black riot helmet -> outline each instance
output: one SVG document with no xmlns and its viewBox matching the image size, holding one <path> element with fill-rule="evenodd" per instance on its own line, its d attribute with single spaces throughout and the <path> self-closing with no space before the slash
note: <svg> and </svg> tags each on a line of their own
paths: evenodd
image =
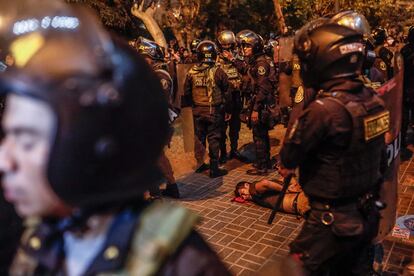
<svg viewBox="0 0 414 276">
<path fill-rule="evenodd" d="M 169 131 L 168 120 L 168 106 L 159 81 L 145 60 L 126 44 L 110 37 L 92 14 L 83 8 L 66 4 L 61 1 L 16 0 L 12 2 L 1 1 L 0 6 L 0 13 L 5 14 L 0 29 L 0 35 L 3 39 L 3 44 L 13 55 L 16 61 L 15 67 L 0 75 L 0 91 L 6 94 L 12 93 L 44 102 L 51 107 L 56 119 L 55 132 L 51 145 L 47 168 L 47 177 L 52 189 L 62 200 L 71 205 L 82 209 L 95 208 L 99 206 L 111 206 L 133 200 L 154 185 L 158 185 L 161 178 L 157 168 L 157 159 L 167 139 Z"/>
<path fill-rule="evenodd" d="M 247 45 L 251 46 L 253 50 L 253 54 L 259 54 L 263 52 L 264 44 L 263 38 L 261 36 L 250 30 L 241 30 L 236 36 L 237 41 L 240 46 L 242 47 L 246 45 Z"/>
<path fill-rule="evenodd" d="M 365 55 L 363 67 L 365 69 L 370 69 L 374 64 L 376 57 L 375 50 L 374 52 L 375 45 L 375 41 L 371 34 L 371 29 L 369 24 L 365 16 L 361 14 L 354 11 L 344 11 L 337 14 L 332 17 L 332 21 L 340 25 L 348 27 L 355 30 L 362 34 L 365 44 Z"/>
<path fill-rule="evenodd" d="M 223 30 L 225 31 L 220 32 L 217 37 L 218 46 L 220 50 L 234 50 L 237 44 L 236 37 L 234 33 L 232 31 L 228 30 Z"/>
<path fill-rule="evenodd" d="M 215 43 L 209 40 L 206 40 L 199 43 L 196 50 L 197 54 L 197 58 L 199 62 L 206 63 L 215 63 L 217 58 L 217 48 Z"/>
<path fill-rule="evenodd" d="M 294 52 L 298 55 L 301 65 L 301 76 L 306 87 L 319 88 L 320 84 L 329 80 L 340 78 L 350 78 L 355 77 L 361 74 L 364 55 L 363 35 L 356 31 L 345 26 L 334 23 L 330 20 L 325 18 L 321 18 L 310 22 L 300 29 L 297 33 L 294 40 Z"/>
<path fill-rule="evenodd" d="M 190 48 L 190 49 L 192 53 L 196 53 L 198 44 L 202 41 L 199 39 L 194 39 L 191 41 Z"/>
<path fill-rule="evenodd" d="M 388 35 L 385 29 L 381 27 L 378 27 L 373 31 L 372 36 L 375 42 L 375 46 L 383 45 L 385 42 Z"/>
<path fill-rule="evenodd" d="M 163 48 L 160 46 L 155 42 L 142 37 L 139 37 L 135 43 L 135 47 L 138 52 L 139 53 L 143 55 L 147 56 L 153 60 L 164 61 L 165 55 Z"/>
<path fill-rule="evenodd" d="M 414 26 L 411 26 L 409 29 L 408 33 L 407 40 L 409 43 L 414 44 Z"/>
</svg>

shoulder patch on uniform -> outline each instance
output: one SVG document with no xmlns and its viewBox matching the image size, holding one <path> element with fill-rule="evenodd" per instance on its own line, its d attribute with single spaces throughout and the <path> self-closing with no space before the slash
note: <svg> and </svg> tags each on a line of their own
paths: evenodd
<svg viewBox="0 0 414 276">
<path fill-rule="evenodd" d="M 259 75 L 265 75 L 266 71 L 266 70 L 263 66 L 259 66 L 257 70 Z"/>
<path fill-rule="evenodd" d="M 165 79 L 161 79 L 161 83 L 162 87 L 164 90 L 168 89 L 169 85 L 167 80 Z"/>
<path fill-rule="evenodd" d="M 389 131 L 390 123 L 390 115 L 389 111 L 383 111 L 381 113 L 366 117 L 363 121 L 364 125 L 364 131 L 365 141 L 367 142 L 376 137 L 388 131 Z"/>
<path fill-rule="evenodd" d="M 299 86 L 297 90 L 295 95 L 294 102 L 297 104 L 303 101 L 304 99 L 304 90 L 302 86 Z"/>
<path fill-rule="evenodd" d="M 385 62 L 381 61 L 380 64 L 380 68 L 383 72 L 384 71 L 386 70 L 386 66 Z"/>
</svg>

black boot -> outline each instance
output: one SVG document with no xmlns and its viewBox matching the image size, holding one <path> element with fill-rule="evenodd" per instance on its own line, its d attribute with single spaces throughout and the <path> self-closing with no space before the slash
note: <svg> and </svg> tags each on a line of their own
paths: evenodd
<svg viewBox="0 0 414 276">
<path fill-rule="evenodd" d="M 209 169 L 209 165 L 205 163 L 201 164 L 195 171 L 195 173 L 201 173 Z"/>
<path fill-rule="evenodd" d="M 209 174 L 210 178 L 215 178 L 223 176 L 227 174 L 228 173 L 227 170 L 221 169 L 218 167 L 218 163 L 216 162 L 210 162 L 210 170 Z"/>
<path fill-rule="evenodd" d="M 227 155 L 226 151 L 221 151 L 221 154 L 219 159 L 219 163 L 222 164 L 226 163 L 227 161 Z"/>
<path fill-rule="evenodd" d="M 167 196 L 173 198 L 178 199 L 180 196 L 177 184 L 175 183 L 171 184 L 167 184 L 166 188 L 162 193 L 163 196 Z"/>
</svg>

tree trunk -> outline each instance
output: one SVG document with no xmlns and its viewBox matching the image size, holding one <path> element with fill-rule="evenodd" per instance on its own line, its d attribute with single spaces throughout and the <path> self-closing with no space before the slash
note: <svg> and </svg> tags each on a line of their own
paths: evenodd
<svg viewBox="0 0 414 276">
<path fill-rule="evenodd" d="M 155 3 L 154 3 L 144 11 L 144 2 L 146 1 L 142 1 L 140 5 L 135 4 L 131 9 L 131 13 L 138 18 L 142 20 L 149 33 L 150 33 L 153 38 L 155 42 L 166 49 L 167 49 L 168 46 L 164 35 L 161 29 L 153 16 L 157 8 L 156 9 Z"/>
<path fill-rule="evenodd" d="M 181 28 L 172 28 L 173 33 L 176 39 L 179 46 L 181 47 L 185 47 L 186 43 L 185 43 L 183 35 L 181 31 Z"/>
<path fill-rule="evenodd" d="M 278 19 L 279 25 L 280 30 L 282 34 L 285 34 L 287 31 L 286 23 L 285 22 L 281 7 L 279 1 L 280 0 L 273 0 L 274 5 L 275 9 L 275 12 Z"/>
</svg>

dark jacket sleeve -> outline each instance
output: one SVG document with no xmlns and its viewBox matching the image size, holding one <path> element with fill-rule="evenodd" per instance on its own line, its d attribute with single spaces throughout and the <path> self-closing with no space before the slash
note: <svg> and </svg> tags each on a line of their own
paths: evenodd
<svg viewBox="0 0 414 276">
<path fill-rule="evenodd" d="M 190 276 L 224 276 L 231 275 L 219 258 L 215 252 L 211 249 L 197 232 L 193 231 L 184 241 L 180 247 L 176 252 L 163 267 L 158 275 L 169 276 L 183 275 Z"/>
</svg>

